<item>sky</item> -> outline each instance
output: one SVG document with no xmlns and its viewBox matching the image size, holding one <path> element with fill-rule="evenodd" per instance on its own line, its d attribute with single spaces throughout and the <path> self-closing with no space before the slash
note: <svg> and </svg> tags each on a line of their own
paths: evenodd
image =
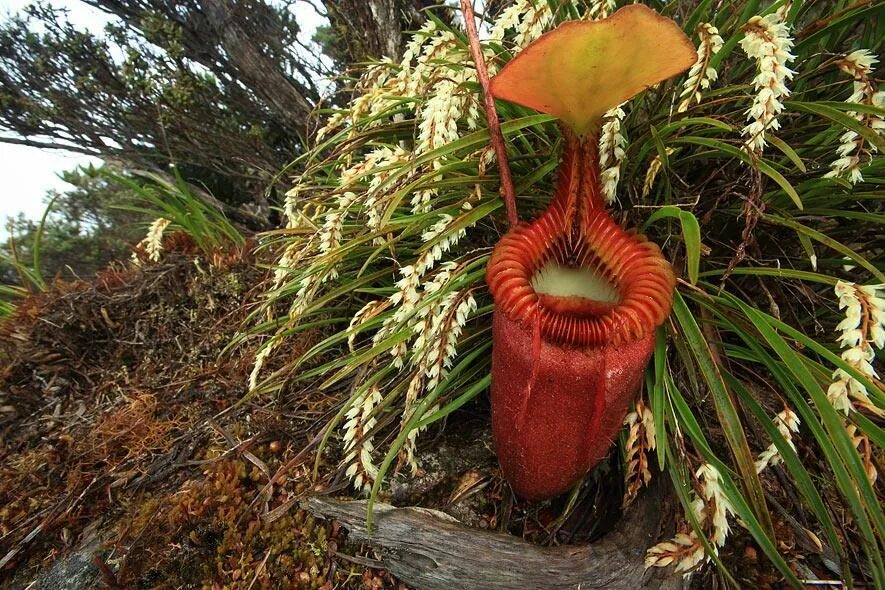
<svg viewBox="0 0 885 590">
<path fill-rule="evenodd" d="M 71 186 L 59 178 L 60 172 L 91 163 L 98 164 L 100 160 L 80 154 L 58 150 L 42 149 L 0 142 L 0 177 L 3 181 L 0 191 L 0 240 L 6 237 L 5 221 L 7 217 L 16 216 L 21 213 L 32 219 L 40 219 L 45 209 L 44 195 L 51 189 L 62 191 Z M 101 31 L 110 18 L 101 11 L 76 0 L 50 0 L 53 6 L 69 9 L 69 20 L 79 28 Z M 293 8 L 298 18 L 304 40 L 309 40 L 322 20 L 311 7 L 309 2 L 297 2 Z M 0 19 L 5 19 L 10 13 L 14 13 L 31 4 L 33 0 L 0 0 Z"/>
<path fill-rule="evenodd" d="M 56 150 L 43 150 L 26 146 L 0 143 L 0 176 L 3 180 L 0 196 L 0 237 L 6 237 L 5 219 L 23 213 L 30 218 L 39 219 L 45 209 L 44 196 L 49 189 L 62 190 L 71 187 L 57 176 L 61 171 L 99 161 L 84 155 Z M 52 0 L 53 6 L 70 8 L 70 19 L 77 26 L 100 30 L 107 20 L 100 11 L 73 0 Z M 13 13 L 30 4 L 32 0 L 0 0 L 0 18 L 5 19 L 9 13 Z"/>
</svg>

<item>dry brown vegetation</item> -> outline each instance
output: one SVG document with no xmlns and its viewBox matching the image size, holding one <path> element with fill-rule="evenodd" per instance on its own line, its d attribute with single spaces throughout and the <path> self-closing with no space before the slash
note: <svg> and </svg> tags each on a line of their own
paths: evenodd
<svg viewBox="0 0 885 590">
<path fill-rule="evenodd" d="M 166 239 L 166 262 L 141 268 L 120 264 L 105 270 L 93 282 L 57 283 L 48 292 L 28 298 L 2 326 L 0 389 L 2 393 L 0 482 L 0 587 L 27 582 L 61 555 L 94 547 L 94 561 L 104 584 L 109 587 L 310 588 L 396 586 L 384 573 L 332 559 L 343 533 L 333 524 L 318 522 L 297 507 L 296 501 L 311 485 L 305 469 L 314 456 L 300 451 L 320 427 L 325 407 L 301 408 L 296 416 L 275 410 L 270 403 L 234 405 L 242 397 L 253 351 L 248 347 L 221 354 L 236 330 L 240 328 L 263 272 L 239 253 L 207 261 L 196 256 L 187 238 L 174 234 Z"/>
</svg>

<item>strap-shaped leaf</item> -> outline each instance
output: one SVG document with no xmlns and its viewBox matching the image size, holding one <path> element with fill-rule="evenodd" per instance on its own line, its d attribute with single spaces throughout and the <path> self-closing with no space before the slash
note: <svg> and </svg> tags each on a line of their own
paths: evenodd
<svg viewBox="0 0 885 590">
<path fill-rule="evenodd" d="M 570 21 L 543 35 L 507 64 L 491 81 L 492 95 L 556 116 L 581 136 L 595 128 L 603 114 L 643 90 L 688 69 L 696 60 L 695 48 L 676 23 L 642 4 L 633 4 L 620 9 L 609 18 L 593 21 Z"/>
</svg>

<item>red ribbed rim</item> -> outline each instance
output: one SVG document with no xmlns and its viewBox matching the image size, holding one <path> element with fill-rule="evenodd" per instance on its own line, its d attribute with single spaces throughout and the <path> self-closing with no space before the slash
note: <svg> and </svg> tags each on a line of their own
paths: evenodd
<svg viewBox="0 0 885 590">
<path fill-rule="evenodd" d="M 561 202 L 557 200 L 534 222 L 517 226 L 502 238 L 495 248 L 487 268 L 487 281 L 496 306 L 511 319 L 531 325 L 540 316 L 542 334 L 547 341 L 582 347 L 596 347 L 608 344 L 623 344 L 642 338 L 662 324 L 671 310 L 675 280 L 670 264 L 663 258 L 659 248 L 640 234 L 624 232 L 603 209 L 592 210 L 582 221 L 580 235 L 571 237 Z M 536 272 L 549 262 L 581 268 L 595 269 L 615 286 L 621 300 L 602 315 L 563 313 L 544 305 L 531 283 Z"/>
</svg>

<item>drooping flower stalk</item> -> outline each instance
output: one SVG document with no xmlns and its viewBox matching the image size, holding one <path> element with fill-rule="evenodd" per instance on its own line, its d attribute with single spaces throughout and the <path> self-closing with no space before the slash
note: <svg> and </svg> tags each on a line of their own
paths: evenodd
<svg viewBox="0 0 885 590">
<path fill-rule="evenodd" d="M 163 248 L 163 236 L 166 229 L 170 224 L 170 220 L 160 217 L 153 221 L 149 227 L 146 237 L 137 245 L 143 247 L 149 261 L 154 262 L 159 262 Z M 137 256 L 133 253 L 133 260 L 138 262 Z"/>
<path fill-rule="evenodd" d="M 627 144 L 627 138 L 622 128 L 625 112 L 622 104 L 607 112 L 604 117 L 599 142 L 599 162 L 601 173 L 602 190 L 606 204 L 613 204 L 616 198 L 617 188 L 620 178 L 621 166 L 626 155 L 625 148 Z"/>
<path fill-rule="evenodd" d="M 356 488 L 368 493 L 374 480 L 377 475 L 378 469 L 373 460 L 372 455 L 374 448 L 372 432 L 377 421 L 375 415 L 375 409 L 383 400 L 377 384 L 367 388 L 352 401 L 351 406 L 345 414 L 346 421 L 344 425 L 345 433 L 343 438 L 345 455 L 344 463 L 349 465 L 345 474 L 353 480 Z"/>
<path fill-rule="evenodd" d="M 793 78 L 794 72 L 786 65 L 796 57 L 790 53 L 793 43 L 788 27 L 782 20 L 782 16 L 775 12 L 764 16 L 753 16 L 743 28 L 745 35 L 740 44 L 747 56 L 756 61 L 758 72 L 753 81 L 755 93 L 752 106 L 747 110 L 747 119 L 751 122 L 743 128 L 742 132 L 746 139 L 745 148 L 752 153 L 761 153 L 766 144 L 765 137 L 766 133 L 780 128 L 778 116 L 785 108 L 781 100 L 790 94 L 785 82 Z"/>
<path fill-rule="evenodd" d="M 543 36 L 505 66 L 491 82 L 494 95 L 560 117 L 564 144 L 553 201 L 534 221 L 514 226 L 496 245 L 487 268 L 487 282 L 496 306 L 493 322 L 492 379 L 492 419 L 497 453 L 505 475 L 516 492 L 527 499 L 542 499 L 564 492 L 606 455 L 635 396 L 654 343 L 654 331 L 669 314 L 676 277 L 656 246 L 639 234 L 624 232 L 605 211 L 606 196 L 613 195 L 617 177 L 604 178 L 599 165 L 615 168 L 624 151 L 619 141 L 619 117 L 603 130 L 603 116 L 641 90 L 687 69 L 694 61 L 695 49 L 675 24 L 642 5 L 630 5 L 604 20 L 570 22 Z M 603 144 L 609 153 L 601 163 L 600 131 L 608 135 Z"/>
<path fill-rule="evenodd" d="M 842 359 L 865 376 L 872 378 L 878 377 L 872 365 L 875 358 L 874 346 L 880 349 L 885 348 L 885 298 L 879 295 L 879 290 L 884 289 L 885 285 L 860 286 L 849 282 L 839 281 L 834 290 L 839 299 L 839 308 L 844 310 L 845 318 L 836 326 L 836 330 L 841 333 L 838 340 L 843 350 Z M 828 388 L 827 397 L 836 409 L 847 415 L 855 409 L 852 401 L 871 413 L 880 417 L 885 415 L 870 399 L 866 387 L 842 368 L 837 368 L 833 374 L 834 381 Z"/>
<path fill-rule="evenodd" d="M 319 233 L 319 250 L 321 255 L 328 254 L 339 247 L 341 241 L 343 224 L 349 213 L 349 209 L 356 199 L 356 194 L 352 192 L 346 192 L 337 198 L 337 207 L 328 211 L 325 216 L 325 221 Z M 327 267 L 321 276 L 320 282 L 337 279 L 337 261 L 329 261 Z"/>
<path fill-rule="evenodd" d="M 378 199 L 381 188 L 388 180 L 396 169 L 410 160 L 411 153 L 400 146 L 393 149 L 387 148 L 378 148 L 371 154 L 377 158 L 371 173 L 364 205 L 367 227 L 374 232 L 381 232 L 382 202 Z M 384 244 L 384 238 L 380 235 L 372 239 L 374 244 L 379 245 Z"/>
<path fill-rule="evenodd" d="M 692 493 L 693 497 L 690 507 L 693 516 L 712 544 L 717 555 L 719 548 L 723 546 L 730 532 L 729 517 L 735 513 L 721 486 L 721 477 L 716 467 L 704 462 L 694 475 L 700 493 Z M 665 567 L 675 562 L 675 571 L 687 573 L 701 563 L 705 556 L 705 550 L 698 533 L 693 529 L 678 533 L 673 539 L 655 545 L 646 552 L 645 567 Z"/>
<path fill-rule="evenodd" d="M 338 111 L 329 118 L 324 126 L 318 129 L 315 136 L 317 142 L 321 141 L 331 132 L 337 129 L 347 122 L 350 122 L 352 131 L 356 123 L 365 114 L 376 114 L 386 102 L 384 96 L 388 90 L 388 85 L 392 77 L 394 63 L 388 58 L 383 58 L 379 63 L 373 64 L 367 68 L 356 85 L 356 96 L 350 105 L 350 109 Z"/>
<path fill-rule="evenodd" d="M 786 407 L 783 411 L 777 414 L 774 420 L 774 423 L 777 429 L 792 449 L 795 450 L 795 445 L 793 442 L 793 434 L 798 433 L 800 422 L 799 418 L 790 408 Z M 755 463 L 757 473 L 761 472 L 770 465 L 776 465 L 782 462 L 782 458 L 775 444 L 771 443 L 759 456 Z"/>
<path fill-rule="evenodd" d="M 648 484 L 651 480 L 652 475 L 649 466 L 649 453 L 656 449 L 656 432 L 652 412 L 641 398 L 636 400 L 635 409 L 626 416 L 624 423 L 628 428 L 627 438 L 624 446 L 625 482 L 625 492 L 622 505 L 625 509 L 636 497 L 642 486 Z"/>
<path fill-rule="evenodd" d="M 716 27 L 709 23 L 701 23 L 697 29 L 700 40 L 697 50 L 697 56 L 695 64 L 691 68 L 683 86 L 683 90 L 679 97 L 681 101 L 677 109 L 679 113 L 685 112 L 693 102 L 700 104 L 702 96 L 702 91 L 708 89 L 712 83 L 718 79 L 716 69 L 710 66 L 712 56 L 719 52 L 723 45 L 723 40 Z"/>
<path fill-rule="evenodd" d="M 417 314 L 418 320 L 412 329 L 416 337 L 412 345 L 411 363 L 416 370 L 407 390 L 403 413 L 402 425 L 405 426 L 412 414 L 413 408 L 421 391 L 433 391 L 446 375 L 457 352 L 457 342 L 471 314 L 476 310 L 477 304 L 471 292 L 463 293 L 456 290 L 447 292 L 433 305 L 423 309 Z M 455 269 L 454 264 L 441 269 L 433 279 L 425 286 L 425 291 L 431 294 L 440 292 L 451 279 L 451 274 Z M 415 429 L 409 432 L 402 454 L 405 461 L 410 467 L 413 473 L 417 472 L 418 466 L 415 460 L 416 440 L 419 430 Z"/>
<path fill-rule="evenodd" d="M 400 269 L 401 278 L 396 282 L 397 290 L 390 296 L 389 301 L 396 309 L 395 313 L 386 320 L 382 328 L 375 335 L 374 342 L 379 343 L 396 330 L 405 326 L 412 329 L 418 320 L 415 314 L 426 292 L 421 290 L 421 282 L 426 273 L 433 269 L 446 253 L 466 235 L 466 226 L 452 232 L 449 228 L 457 219 L 448 214 L 442 214 L 438 222 L 422 235 L 424 242 L 429 245 L 419 257 L 414 265 L 407 265 Z M 407 355 L 408 343 L 404 341 L 391 348 L 390 353 L 395 367 L 401 368 L 404 364 Z"/>
<path fill-rule="evenodd" d="M 696 473 L 696 476 L 701 485 L 701 496 L 707 509 L 707 513 L 712 529 L 710 539 L 716 548 L 722 547 L 730 531 L 728 520 L 730 514 L 734 514 L 734 510 L 721 487 L 721 478 L 719 472 L 712 464 L 703 463 Z"/>
<path fill-rule="evenodd" d="M 514 42 L 517 47 L 522 48 L 537 39 L 546 29 L 552 19 L 552 13 L 549 3 L 545 0 L 518 0 L 513 4 L 502 11 L 490 30 L 489 39 L 493 41 L 500 42 L 508 30 L 516 30 Z"/>
<path fill-rule="evenodd" d="M 860 49 L 849 54 L 837 62 L 838 67 L 853 78 L 853 92 L 845 102 L 885 108 L 885 92 L 878 90 L 878 84 L 869 76 L 878 60 L 868 50 Z M 861 171 L 862 163 L 870 161 L 874 153 L 878 152 L 877 146 L 867 142 L 865 137 L 853 130 L 847 130 L 840 137 L 840 145 L 837 150 L 838 158 L 831 163 L 831 171 L 823 176 L 845 178 L 853 184 L 864 181 Z M 885 136 L 885 119 L 871 113 L 848 111 L 848 115 L 853 117 L 860 124 L 881 136 Z"/>
<path fill-rule="evenodd" d="M 876 482 L 878 477 L 878 473 L 874 456 L 874 450 L 868 436 L 858 431 L 857 427 L 853 424 L 846 424 L 845 428 L 854 447 L 858 452 L 864 465 L 864 470 L 868 480 L 872 487 Z"/>
<path fill-rule="evenodd" d="M 645 197 L 649 195 L 657 177 L 663 165 L 660 154 L 656 154 L 649 163 L 645 178 L 643 183 L 642 196 Z M 669 156 L 675 152 L 675 148 L 666 147 L 665 150 L 666 155 Z"/>
<path fill-rule="evenodd" d="M 648 549 L 645 559 L 645 567 L 666 567 L 675 563 L 674 571 L 686 573 L 690 571 L 703 560 L 705 553 L 704 546 L 697 533 L 693 530 L 687 530 L 676 534 L 671 540 L 659 543 Z M 703 507 L 702 500 L 695 501 L 699 508 Z M 695 511 L 700 515 L 700 510 Z"/>
<path fill-rule="evenodd" d="M 347 332 L 348 336 L 347 340 L 348 348 L 351 352 L 355 352 L 355 344 L 359 329 L 363 324 L 376 316 L 387 308 L 391 303 L 387 300 L 371 300 L 356 312 L 349 323 Z"/>
</svg>

